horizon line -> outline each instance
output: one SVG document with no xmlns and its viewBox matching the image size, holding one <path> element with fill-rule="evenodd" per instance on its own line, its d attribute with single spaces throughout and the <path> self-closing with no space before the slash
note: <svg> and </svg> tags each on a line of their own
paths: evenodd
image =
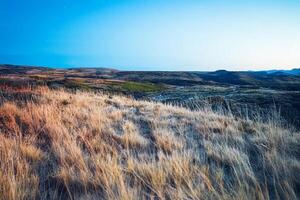
<svg viewBox="0 0 300 200">
<path fill-rule="evenodd" d="M 288 71 L 293 70 L 300 69 L 300 65 L 299 67 L 292 67 L 289 69 L 281 69 L 281 67 L 277 67 L 264 69 L 257 70 L 253 69 L 243 70 L 229 70 L 225 68 L 220 68 L 213 70 L 138 70 L 122 69 L 119 68 L 133 68 L 138 66 L 129 66 L 131 67 L 125 66 L 118 67 L 110 66 L 97 67 L 87 66 L 64 66 L 60 67 L 43 65 L 20 64 L 2 63 L 0 63 L 0 66 L 5 65 L 19 67 L 37 67 L 55 69 L 104 69 L 108 69 L 120 71 L 144 72 L 142 71 L 149 72 L 211 72 L 220 71 L 239 72 L 252 72 L 271 71 Z M 167 68 L 177 68 L 175 67 L 164 67 Z"/>
</svg>

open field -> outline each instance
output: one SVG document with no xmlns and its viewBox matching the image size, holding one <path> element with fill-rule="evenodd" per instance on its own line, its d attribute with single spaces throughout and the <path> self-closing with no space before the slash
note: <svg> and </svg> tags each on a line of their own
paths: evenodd
<svg viewBox="0 0 300 200">
<path fill-rule="evenodd" d="M 0 0 L 0 200 L 300 200 L 300 0 L 263 1 L 207 0 L 131 0 L 123 1 L 101 0 L 30 0 L 24 1 Z"/>
<path fill-rule="evenodd" d="M 213 112 L 210 107 L 204 107 L 198 111 L 192 111 L 184 108 L 144 101 L 137 101 L 131 98 L 119 96 L 110 96 L 99 93 L 87 92 L 69 92 L 41 87 L 34 88 L 2 86 L 0 101 L 0 183 L 0 199 L 6 200 L 13 199 L 296 199 L 300 197 L 300 151 L 299 147 L 300 141 L 299 132 L 292 128 L 285 127 L 276 113 L 251 120 L 237 118 L 227 112 Z"/>
<path fill-rule="evenodd" d="M 271 109 L 277 109 L 286 121 L 296 127 L 300 128 L 300 69 L 285 71 L 238 72 L 232 72 L 221 70 L 214 72 L 138 72 L 120 71 L 112 69 L 102 68 L 92 68 L 58 69 L 39 67 L 29 67 L 6 65 L 0 65 L 0 83 L 11 85 L 36 85 L 47 86 L 51 88 L 66 88 L 72 90 L 79 90 L 103 92 L 110 94 L 114 94 L 131 96 L 137 99 L 155 101 L 182 106 L 194 110 L 200 108 L 209 102 L 213 108 L 218 108 L 229 109 L 236 115 L 244 115 L 255 116 L 257 112 L 267 112 Z"/>
</svg>

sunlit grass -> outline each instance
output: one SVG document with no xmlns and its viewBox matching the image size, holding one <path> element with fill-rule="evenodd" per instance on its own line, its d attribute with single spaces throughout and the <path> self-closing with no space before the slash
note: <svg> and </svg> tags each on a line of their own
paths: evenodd
<svg viewBox="0 0 300 200">
<path fill-rule="evenodd" d="M 26 89 L 26 93 L 32 93 L 36 101 L 9 100 L 0 104 L 0 199 L 6 200 L 15 199 L 295 199 L 299 198 L 300 173 L 299 151 L 300 137 L 297 131 L 281 127 L 278 116 L 264 121 L 262 116 L 253 121 L 237 118 L 231 115 L 213 112 L 208 106 L 199 111 L 192 111 L 179 107 L 144 101 L 139 101 L 120 96 L 113 96 L 84 92 L 71 93 L 60 90 L 50 90 L 46 88 Z"/>
</svg>

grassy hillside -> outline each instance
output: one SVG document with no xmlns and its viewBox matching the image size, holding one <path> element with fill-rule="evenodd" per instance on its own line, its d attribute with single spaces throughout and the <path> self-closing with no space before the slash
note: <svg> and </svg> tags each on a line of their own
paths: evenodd
<svg viewBox="0 0 300 200">
<path fill-rule="evenodd" d="M 195 109 L 205 101 L 216 102 L 215 107 L 222 106 L 225 110 L 227 104 L 231 105 L 231 110 L 235 115 L 244 110 L 248 111 L 248 115 L 252 114 L 256 115 L 257 110 L 269 111 L 270 107 L 275 107 L 281 111 L 281 116 L 289 123 L 300 129 L 300 76 L 297 69 L 284 71 L 272 70 L 274 71 L 262 71 L 258 72 L 250 71 L 244 72 L 220 70 L 213 72 L 204 72 L 148 71 L 120 71 L 112 69 L 102 68 L 91 68 L 57 69 L 51 68 L 5 65 L 0 65 L 0 84 L 13 85 L 47 86 L 51 88 L 66 88 L 72 90 L 80 90 L 110 93 L 113 95 L 129 95 L 140 100 L 149 100 L 175 104 L 184 106 L 190 109 Z"/>
<path fill-rule="evenodd" d="M 265 121 L 258 117 L 256 121 L 239 119 L 227 114 L 215 113 L 207 107 L 199 111 L 191 111 L 183 108 L 142 101 L 137 101 L 130 98 L 82 92 L 72 93 L 60 90 L 50 90 L 44 87 L 35 89 L 2 87 L 0 98 L 0 198 L 5 200 L 16 199 L 296 199 L 300 197 L 300 136 L 298 132 L 280 126 L 280 121 L 274 116 Z"/>
</svg>

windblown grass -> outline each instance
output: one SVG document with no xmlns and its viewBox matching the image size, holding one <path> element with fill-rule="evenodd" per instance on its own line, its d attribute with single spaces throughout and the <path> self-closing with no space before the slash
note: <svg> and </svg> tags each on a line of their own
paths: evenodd
<svg viewBox="0 0 300 200">
<path fill-rule="evenodd" d="M 206 107 L 197 112 L 178 107 L 143 101 L 136 101 L 130 98 L 82 92 L 72 93 L 44 88 L 39 88 L 26 91 L 30 97 L 13 99 L 9 96 L 1 96 L 0 109 L 0 199 L 6 200 L 23 199 L 295 199 L 300 198 L 300 134 L 295 130 L 281 127 L 278 118 L 266 120 L 259 118 L 254 121 L 236 118 L 231 115 L 217 113 Z"/>
</svg>

